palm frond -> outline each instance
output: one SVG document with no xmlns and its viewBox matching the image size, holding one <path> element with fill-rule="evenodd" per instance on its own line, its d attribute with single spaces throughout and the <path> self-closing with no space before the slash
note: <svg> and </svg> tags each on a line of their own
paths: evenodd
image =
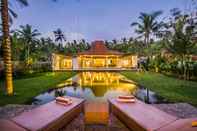
<svg viewBox="0 0 197 131">
<path fill-rule="evenodd" d="M 163 11 L 159 10 L 161 11 L 156 11 L 152 13 L 151 12 L 151 16 L 154 20 L 155 19 L 162 14 L 163 14 Z"/>
<path fill-rule="evenodd" d="M 10 14 L 10 16 L 14 16 L 12 17 L 17 18 L 18 15 L 10 8 L 8 8 L 8 10 Z"/>
<path fill-rule="evenodd" d="M 132 25 L 130 26 L 135 26 L 140 24 L 136 22 L 134 22 L 130 24 Z"/>
<path fill-rule="evenodd" d="M 29 4 L 28 5 L 28 0 L 16 0 L 18 3 L 19 4 L 22 6 L 28 6 Z"/>
</svg>

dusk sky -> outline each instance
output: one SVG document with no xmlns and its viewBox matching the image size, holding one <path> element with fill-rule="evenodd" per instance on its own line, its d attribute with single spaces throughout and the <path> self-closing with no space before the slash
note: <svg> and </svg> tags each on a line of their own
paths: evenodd
<svg viewBox="0 0 197 131">
<path fill-rule="evenodd" d="M 60 0 L 57 2 L 52 2 L 52 0 L 29 0 L 29 7 L 20 8 L 20 6 L 15 7 L 15 9 L 18 14 L 18 19 L 15 20 L 11 28 L 17 28 L 21 25 L 29 24 L 40 31 L 44 37 L 53 36 L 53 31 L 58 28 L 61 28 L 64 32 L 68 40 L 79 39 L 83 38 L 89 41 L 98 40 L 98 39 L 105 40 L 119 39 L 123 37 L 132 37 L 136 36 L 133 32 L 134 28 L 129 27 L 131 23 L 137 21 L 140 12 L 150 12 L 159 10 L 163 10 L 165 12 L 161 18 L 169 15 L 169 10 L 176 7 L 183 9 L 186 9 L 188 5 L 188 0 Z"/>
</svg>

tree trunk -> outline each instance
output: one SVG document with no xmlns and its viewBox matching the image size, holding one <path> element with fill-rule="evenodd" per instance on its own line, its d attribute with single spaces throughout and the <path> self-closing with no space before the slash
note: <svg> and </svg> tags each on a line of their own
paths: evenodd
<svg viewBox="0 0 197 131">
<path fill-rule="evenodd" d="M 8 95 L 13 95 L 13 85 L 12 74 L 12 70 L 11 53 L 11 44 L 9 34 L 9 23 L 8 6 L 8 0 L 1 0 L 1 16 L 2 24 L 3 40 L 3 46 L 2 44 L 3 50 L 4 65 L 5 69 L 5 82 L 6 90 Z"/>
<path fill-rule="evenodd" d="M 148 32 L 147 34 L 147 49 L 149 47 L 150 43 L 150 36 Z"/>
<path fill-rule="evenodd" d="M 185 55 L 182 56 L 182 60 L 183 72 L 183 76 L 184 80 L 187 80 L 187 68 L 185 63 L 184 65 L 184 63 L 186 59 L 185 60 Z"/>
</svg>

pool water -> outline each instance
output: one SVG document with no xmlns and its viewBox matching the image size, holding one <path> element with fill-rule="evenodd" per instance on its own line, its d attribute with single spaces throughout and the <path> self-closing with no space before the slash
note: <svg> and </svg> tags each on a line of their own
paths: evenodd
<svg viewBox="0 0 197 131">
<path fill-rule="evenodd" d="M 159 97 L 153 92 L 146 90 L 148 89 L 138 87 L 133 81 L 129 80 L 125 77 L 119 73 L 115 72 L 83 72 L 79 73 L 75 76 L 57 85 L 57 87 L 53 89 L 43 93 L 39 95 L 34 98 L 32 103 L 35 104 L 44 104 L 53 100 L 58 96 L 70 96 L 82 98 L 86 99 L 86 101 L 90 101 L 103 102 L 107 101 L 108 98 L 112 98 L 116 97 L 120 95 L 130 95 L 130 94 L 134 95 L 138 98 L 146 102 L 148 98 L 148 103 L 157 103 L 162 101 L 164 100 Z"/>
</svg>

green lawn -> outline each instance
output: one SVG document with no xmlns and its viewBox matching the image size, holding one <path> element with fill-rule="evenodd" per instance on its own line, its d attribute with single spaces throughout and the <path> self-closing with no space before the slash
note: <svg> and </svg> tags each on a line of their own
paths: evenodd
<svg viewBox="0 0 197 131">
<path fill-rule="evenodd" d="M 169 101 L 174 102 L 186 102 L 191 104 L 195 106 L 197 106 L 197 82 L 187 81 L 182 80 L 166 76 L 161 74 L 148 72 L 143 73 L 133 72 L 123 72 L 122 74 L 126 76 L 128 78 L 138 83 L 138 84 L 150 89 L 151 90 L 155 92 L 161 96 L 168 99 Z"/>
<path fill-rule="evenodd" d="M 28 78 L 23 78 L 14 80 L 14 92 L 17 94 L 13 96 L 6 96 L 3 92 L 2 88 L 3 84 L 3 81 L 0 81 L 0 105 L 13 104 L 23 104 L 29 101 L 34 97 L 43 92 L 51 88 L 57 87 L 56 86 L 57 84 L 67 79 L 75 74 L 76 73 L 68 72 L 57 72 L 55 73 L 50 72 L 46 73 L 36 74 L 33 78 L 32 76 Z"/>
</svg>

